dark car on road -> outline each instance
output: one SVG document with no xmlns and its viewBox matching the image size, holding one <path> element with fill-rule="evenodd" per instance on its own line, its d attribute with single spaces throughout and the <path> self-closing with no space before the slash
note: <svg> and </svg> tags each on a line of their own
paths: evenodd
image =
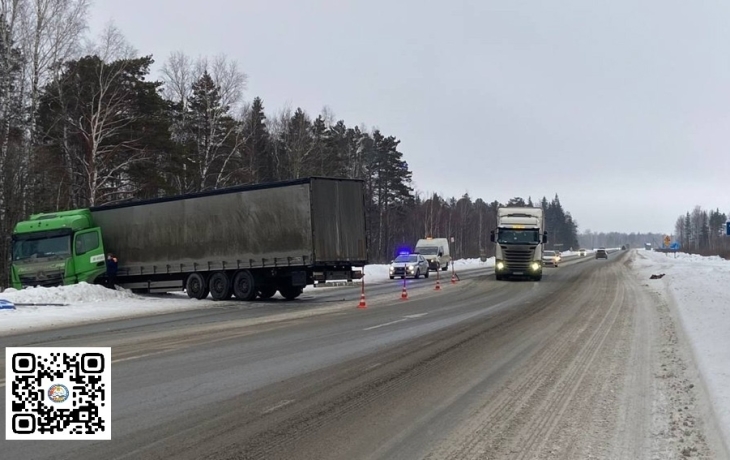
<svg viewBox="0 0 730 460">
<path fill-rule="evenodd" d="M 606 250 L 605 248 L 601 248 L 596 251 L 596 259 L 602 258 L 607 259 L 608 259 L 608 255 Z"/>
</svg>

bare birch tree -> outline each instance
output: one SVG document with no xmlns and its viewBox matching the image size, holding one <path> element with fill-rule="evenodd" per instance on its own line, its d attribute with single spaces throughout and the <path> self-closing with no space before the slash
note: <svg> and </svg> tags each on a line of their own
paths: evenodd
<svg viewBox="0 0 730 460">
<path fill-rule="evenodd" d="M 108 62 L 120 60 L 130 60 L 135 58 L 138 54 L 137 50 L 130 44 L 119 28 L 115 25 L 113 21 L 109 21 L 101 32 L 97 39 L 86 43 L 85 54 L 98 56 L 102 60 Z"/>
<path fill-rule="evenodd" d="M 8 277 L 8 264 L 11 232 L 22 211 L 23 197 L 18 193 L 23 187 L 23 172 L 20 164 L 22 144 L 22 56 L 18 44 L 18 33 L 21 28 L 20 20 L 26 5 L 24 1 L 16 0 L 0 0 L 0 246 L 0 286 L 4 286 Z"/>
<path fill-rule="evenodd" d="M 79 56 L 83 35 L 87 28 L 86 23 L 90 0 L 29 0 L 23 16 L 23 31 L 21 39 L 24 57 L 24 79 L 27 114 L 25 125 L 26 139 L 23 159 L 21 166 L 28 177 L 28 190 L 24 203 L 32 209 L 46 201 L 53 190 L 54 180 L 49 180 L 52 166 L 38 156 L 37 145 L 38 138 L 37 127 L 38 109 L 43 88 L 57 79 L 63 63 Z"/>
</svg>

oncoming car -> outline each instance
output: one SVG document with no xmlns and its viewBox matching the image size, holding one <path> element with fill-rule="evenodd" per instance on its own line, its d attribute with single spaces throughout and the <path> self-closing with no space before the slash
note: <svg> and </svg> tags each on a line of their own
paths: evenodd
<svg viewBox="0 0 730 460">
<path fill-rule="evenodd" d="M 607 259 L 608 259 L 608 255 L 606 249 L 604 248 L 599 248 L 596 252 L 596 259 L 602 258 Z"/>
<path fill-rule="evenodd" d="M 552 266 L 557 268 L 560 260 L 560 256 L 554 251 L 543 251 L 542 262 L 543 266 Z"/>
<path fill-rule="evenodd" d="M 428 262 L 423 255 L 415 253 L 400 253 L 392 262 L 389 268 L 389 276 L 392 281 L 396 276 L 402 278 L 411 277 L 417 280 L 422 274 L 425 278 L 429 278 L 429 269 Z"/>
<path fill-rule="evenodd" d="M 586 256 L 587 252 L 587 250 L 583 248 L 579 249 L 579 256 L 582 257 Z"/>
</svg>

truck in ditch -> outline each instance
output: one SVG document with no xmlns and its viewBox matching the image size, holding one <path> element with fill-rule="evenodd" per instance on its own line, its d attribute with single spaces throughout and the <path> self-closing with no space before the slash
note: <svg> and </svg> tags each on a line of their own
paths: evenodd
<svg viewBox="0 0 730 460">
<path fill-rule="evenodd" d="M 497 228 L 491 231 L 490 240 L 495 243 L 495 274 L 497 281 L 514 277 L 530 278 L 536 281 L 541 281 L 543 269 L 543 246 L 547 241 L 547 233 L 544 226 L 544 214 L 542 208 L 536 207 L 504 207 L 497 210 Z"/>
<path fill-rule="evenodd" d="M 363 180 L 313 177 L 291 181 L 227 188 L 193 194 L 98 206 L 85 209 L 31 215 L 29 220 L 17 223 L 12 236 L 11 285 L 18 289 L 30 286 L 54 286 L 80 283 L 103 284 L 107 282 L 105 255 L 112 252 L 118 259 L 117 285 L 138 292 L 163 292 L 186 290 L 188 297 L 201 299 L 211 295 L 214 300 L 270 298 L 278 291 L 287 301 L 299 297 L 305 286 L 329 280 L 349 280 L 361 277 L 361 269 L 368 261 L 365 215 L 365 194 Z"/>
</svg>

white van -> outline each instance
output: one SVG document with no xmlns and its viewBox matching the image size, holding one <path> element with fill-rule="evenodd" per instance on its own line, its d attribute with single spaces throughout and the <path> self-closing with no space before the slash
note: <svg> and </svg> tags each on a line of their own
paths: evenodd
<svg viewBox="0 0 730 460">
<path fill-rule="evenodd" d="M 414 252 L 418 252 L 426 258 L 429 263 L 429 270 L 436 271 L 440 268 L 441 270 L 446 271 L 451 260 L 448 238 L 427 238 L 425 239 L 419 239 L 415 247 Z"/>
</svg>

